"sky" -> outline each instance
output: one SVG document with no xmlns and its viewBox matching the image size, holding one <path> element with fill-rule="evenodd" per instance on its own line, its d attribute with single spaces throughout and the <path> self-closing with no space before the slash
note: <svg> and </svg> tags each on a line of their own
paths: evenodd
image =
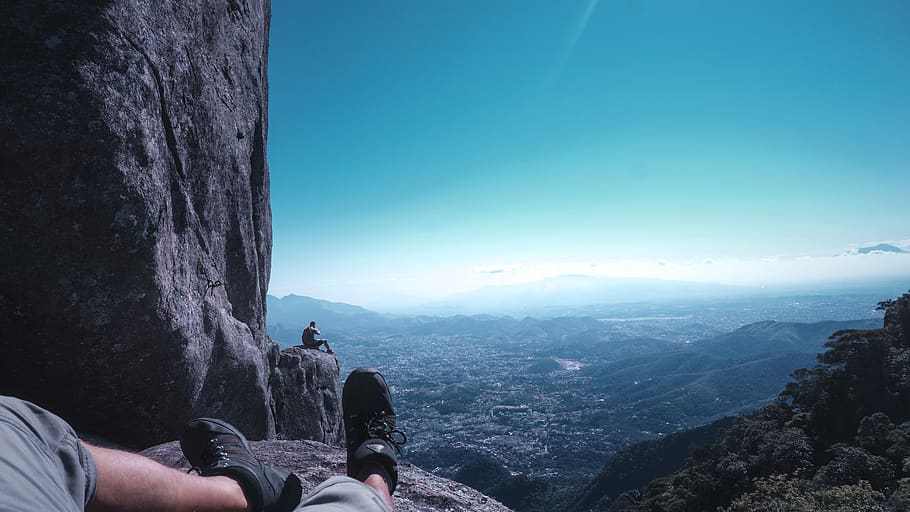
<svg viewBox="0 0 910 512">
<path fill-rule="evenodd" d="M 269 159 L 273 224 L 272 272 L 269 293 L 280 296 L 291 293 L 375 307 L 438 298 L 484 286 L 522 282 L 565 274 L 647 277 L 756 285 L 844 278 L 910 276 L 910 254 L 862 254 L 856 249 L 885 242 L 910 251 L 910 5 L 904 1 L 743 1 L 355 0 L 273 0 L 269 56 Z"/>
</svg>

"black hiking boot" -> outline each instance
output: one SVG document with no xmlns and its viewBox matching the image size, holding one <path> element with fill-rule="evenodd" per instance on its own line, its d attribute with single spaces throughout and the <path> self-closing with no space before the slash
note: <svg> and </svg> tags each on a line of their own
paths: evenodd
<svg viewBox="0 0 910 512">
<path fill-rule="evenodd" d="M 378 370 L 371 368 L 358 368 L 349 375 L 344 386 L 342 398 L 342 405 L 346 439 L 348 476 L 359 479 L 364 469 L 381 470 L 379 474 L 387 481 L 390 494 L 394 492 L 398 481 L 398 457 L 401 452 L 399 447 L 406 443 L 406 436 L 396 428 L 396 419 L 389 390 L 384 378 Z"/>
<path fill-rule="evenodd" d="M 233 426 L 222 420 L 207 418 L 197 418 L 187 424 L 180 441 L 181 448 L 188 461 L 201 476 L 225 476 L 236 480 L 241 487 L 252 510 L 266 512 L 290 512 L 299 504 L 302 493 L 301 483 L 296 475 L 272 467 L 264 466 L 252 453 L 245 437 Z"/>
</svg>

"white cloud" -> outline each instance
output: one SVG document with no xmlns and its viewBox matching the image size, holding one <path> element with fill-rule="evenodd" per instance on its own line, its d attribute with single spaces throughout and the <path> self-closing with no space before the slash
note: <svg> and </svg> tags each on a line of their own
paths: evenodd
<svg viewBox="0 0 910 512">
<path fill-rule="evenodd" d="M 507 270 L 503 268 L 493 268 L 495 269 L 483 270 L 479 270 L 479 272 L 489 274 L 496 274 L 506 272 Z"/>
</svg>

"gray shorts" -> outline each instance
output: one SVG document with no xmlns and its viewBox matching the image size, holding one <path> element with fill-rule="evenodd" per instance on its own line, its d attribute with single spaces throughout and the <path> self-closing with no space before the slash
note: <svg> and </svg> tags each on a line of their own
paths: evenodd
<svg viewBox="0 0 910 512">
<path fill-rule="evenodd" d="M 330 478 L 316 487 L 304 498 L 296 511 L 307 512 L 344 512 L 349 511 L 382 512 L 393 512 L 375 490 L 364 484 L 352 478 L 344 476 Z"/>
<path fill-rule="evenodd" d="M 82 511 L 95 494 L 96 473 L 94 461 L 71 427 L 59 417 L 31 403 L 14 398 L 0 396 L 0 482 L 0 511 L 35 511 L 39 510 L 69 512 Z"/>
<path fill-rule="evenodd" d="M 94 460 L 68 424 L 57 416 L 31 403 L 11 397 L 0 396 L 0 512 L 27 512 L 38 511 L 81 512 L 94 496 L 97 474 Z M 334 477 L 322 483 L 306 496 L 296 510 L 307 512 L 326 512 L 359 511 L 392 512 L 375 490 L 349 477 Z"/>
</svg>

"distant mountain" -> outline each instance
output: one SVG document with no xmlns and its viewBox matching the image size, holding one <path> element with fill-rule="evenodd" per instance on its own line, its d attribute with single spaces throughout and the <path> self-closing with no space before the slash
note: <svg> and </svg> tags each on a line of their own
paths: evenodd
<svg viewBox="0 0 910 512">
<path fill-rule="evenodd" d="M 874 329 L 881 325 L 880 318 L 854 321 L 827 321 L 811 323 L 765 321 L 747 325 L 728 333 L 697 343 L 697 350 L 717 358 L 736 359 L 767 353 L 793 352 L 815 354 L 822 350 L 825 343 L 834 332 L 841 329 Z"/>
<path fill-rule="evenodd" d="M 442 301 L 425 305 L 425 309 L 444 314 L 462 313 L 467 314 L 482 312 L 486 313 L 535 314 L 555 307 L 572 307 L 602 304 L 654 301 L 687 300 L 738 296 L 755 290 L 749 287 L 643 278 L 612 278 L 582 275 L 568 275 L 549 278 L 529 283 L 486 287 L 474 291 L 456 295 Z"/>
<path fill-rule="evenodd" d="M 384 316 L 359 306 L 291 294 L 282 298 L 267 295 L 267 310 L 266 321 L 269 337 L 285 346 L 299 344 L 301 331 L 312 321 L 316 321 L 318 326 L 327 337 L 333 334 L 365 329 L 384 324 L 388 320 Z"/>
<path fill-rule="evenodd" d="M 427 336 L 520 337 L 534 338 L 559 334 L 572 334 L 603 327 L 602 323 L 590 317 L 562 317 L 543 319 L 527 317 L 521 320 L 505 315 L 476 314 L 470 315 L 398 317 L 383 315 L 356 305 L 328 301 L 293 294 L 280 298 L 267 295 L 267 324 L 270 337 L 284 345 L 298 344 L 301 330 L 311 321 L 315 321 L 326 337 L 335 334 L 353 335 L 384 334 Z"/>
<path fill-rule="evenodd" d="M 890 244 L 882 243 L 872 246 L 864 247 L 856 249 L 857 254 L 883 253 L 910 253 L 910 251 L 905 250 L 899 247 Z"/>
<path fill-rule="evenodd" d="M 268 320 L 277 323 L 283 323 L 300 320 L 300 316 L 320 316 L 333 320 L 340 317 L 345 318 L 366 316 L 371 317 L 379 317 L 379 314 L 358 306 L 344 303 L 327 301 L 305 296 L 291 294 L 281 298 L 270 295 L 267 296 Z"/>
</svg>

